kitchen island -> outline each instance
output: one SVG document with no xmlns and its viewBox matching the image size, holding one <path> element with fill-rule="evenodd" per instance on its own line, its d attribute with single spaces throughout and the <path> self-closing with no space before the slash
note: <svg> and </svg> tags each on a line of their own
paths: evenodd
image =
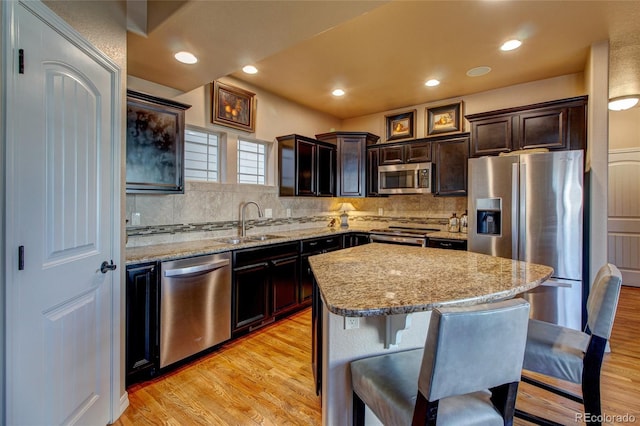
<svg viewBox="0 0 640 426">
<path fill-rule="evenodd" d="M 431 310 L 441 306 L 459 306 L 490 302 L 510 298 L 537 286 L 550 277 L 553 271 L 550 267 L 468 252 L 373 243 L 366 245 L 310 257 L 309 261 L 316 280 L 321 301 L 318 312 L 321 329 L 321 350 L 318 356 L 322 366 L 322 425 L 351 425 L 351 386 L 348 366 L 350 361 L 368 356 L 423 347 L 425 342 Z M 376 419 L 367 408 L 367 425 L 375 423 Z"/>
</svg>

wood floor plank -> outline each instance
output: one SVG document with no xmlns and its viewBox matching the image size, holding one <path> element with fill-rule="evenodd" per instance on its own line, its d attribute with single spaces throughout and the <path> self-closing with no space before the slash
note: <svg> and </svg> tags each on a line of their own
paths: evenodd
<svg viewBox="0 0 640 426">
<path fill-rule="evenodd" d="M 315 395 L 311 365 L 311 313 L 308 309 L 251 334 L 223 345 L 213 352 L 159 378 L 128 388 L 130 405 L 114 425 L 120 426 L 179 425 L 321 425 L 321 399 Z M 640 328 L 640 288 L 623 287 L 610 344 L 612 352 L 605 355 L 601 381 L 603 409 L 604 413 L 611 416 L 630 414 L 640 424 L 640 340 L 637 335 Z M 575 413 L 583 413 L 580 405 L 523 383 L 520 387 L 517 404 L 518 408 L 544 416 L 563 424 L 579 425 L 585 422 L 575 422 Z M 580 386 L 562 382 L 562 386 L 580 393 Z M 521 426 L 530 424 L 517 418 L 513 424 Z M 603 423 L 609 425 L 621 425 L 626 423 L 613 421 Z"/>
</svg>

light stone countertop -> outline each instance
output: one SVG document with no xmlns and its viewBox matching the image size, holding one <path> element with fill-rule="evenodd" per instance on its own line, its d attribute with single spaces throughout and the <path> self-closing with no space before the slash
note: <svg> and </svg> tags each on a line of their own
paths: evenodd
<svg viewBox="0 0 640 426">
<path fill-rule="evenodd" d="M 309 257 L 309 261 L 325 305 L 330 312 L 338 315 L 355 317 L 400 314 L 431 310 L 444 305 L 471 305 L 509 298 L 535 287 L 550 277 L 553 271 L 551 267 L 469 252 L 388 244 L 373 243 Z"/>
<path fill-rule="evenodd" d="M 272 234 L 278 237 L 262 241 L 256 240 L 246 240 L 237 244 L 231 244 L 225 241 L 233 237 L 223 237 L 181 242 L 126 248 L 126 264 L 130 265 L 148 262 L 169 260 L 202 255 L 218 253 L 241 249 L 295 241 L 313 238 L 335 235 L 340 235 L 351 232 L 368 232 L 370 228 L 356 227 L 343 228 L 319 227 L 288 231 L 279 231 Z"/>
<path fill-rule="evenodd" d="M 444 231 L 439 231 L 437 232 L 433 232 L 428 234 L 428 237 L 431 238 L 447 239 L 454 240 L 467 240 L 467 233 L 455 233 Z"/>
</svg>

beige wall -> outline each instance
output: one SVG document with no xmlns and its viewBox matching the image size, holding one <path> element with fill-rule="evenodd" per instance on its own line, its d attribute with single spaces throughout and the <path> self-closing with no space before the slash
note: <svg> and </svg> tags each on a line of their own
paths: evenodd
<svg viewBox="0 0 640 426">
<path fill-rule="evenodd" d="M 635 107 L 625 111 L 609 111 L 609 150 L 619 149 L 640 148 L 640 107 Z"/>
<path fill-rule="evenodd" d="M 219 81 L 248 90 L 256 94 L 257 103 L 255 133 L 249 133 L 235 130 L 227 127 L 211 124 L 211 106 L 210 85 L 206 85 L 185 93 L 138 78 L 129 75 L 128 80 L 128 89 L 140 91 L 192 105 L 186 112 L 185 117 L 187 124 L 224 132 L 235 136 L 239 135 L 265 141 L 274 141 L 277 136 L 296 133 L 312 137 L 316 134 L 338 129 L 341 124 L 340 120 L 332 116 L 315 111 L 277 96 L 271 93 L 229 77 L 219 79 Z"/>
<path fill-rule="evenodd" d="M 381 136 L 381 142 L 385 137 L 385 114 L 413 109 L 417 110 L 416 125 L 416 138 L 425 137 L 426 133 L 425 124 L 426 108 L 440 105 L 444 105 L 462 100 L 464 104 L 463 115 L 495 110 L 572 97 L 586 94 L 583 72 L 539 81 L 532 82 L 455 98 L 405 107 L 400 109 L 380 112 L 375 114 L 345 120 L 342 124 L 342 130 L 356 130 L 367 131 Z M 465 119 L 464 131 L 469 131 L 469 124 Z"/>
</svg>

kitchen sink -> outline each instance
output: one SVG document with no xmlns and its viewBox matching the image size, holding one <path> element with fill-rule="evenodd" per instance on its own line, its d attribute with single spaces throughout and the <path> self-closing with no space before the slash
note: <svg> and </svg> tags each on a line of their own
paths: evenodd
<svg viewBox="0 0 640 426">
<path fill-rule="evenodd" d="M 221 242 L 229 244 L 239 244 L 244 241 L 242 238 L 238 237 L 233 237 L 231 238 L 225 238 L 220 240 Z"/>
<path fill-rule="evenodd" d="M 282 238 L 282 237 L 275 235 L 270 235 L 260 235 L 240 237 L 232 237 L 224 238 L 217 240 L 226 244 L 230 244 L 234 245 L 239 244 L 246 242 L 259 241 L 265 241 L 273 239 Z"/>
<path fill-rule="evenodd" d="M 248 240 L 258 241 L 262 241 L 280 238 L 282 238 L 282 237 L 277 235 L 273 235 L 265 234 L 267 235 L 262 235 L 250 236 L 244 237 Z"/>
</svg>

